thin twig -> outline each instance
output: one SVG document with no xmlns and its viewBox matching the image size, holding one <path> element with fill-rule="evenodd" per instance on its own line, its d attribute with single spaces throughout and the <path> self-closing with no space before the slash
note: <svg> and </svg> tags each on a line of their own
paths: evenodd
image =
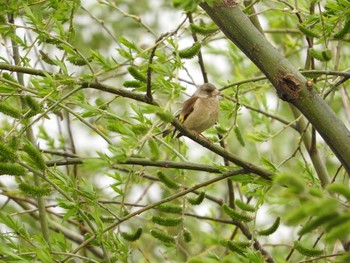
<svg viewBox="0 0 350 263">
<path fill-rule="evenodd" d="M 204 62 L 201 50 L 199 50 L 198 55 L 198 61 L 201 71 L 204 83 L 208 83 L 208 78 L 206 70 L 204 63 Z M 192 18 L 192 13 L 190 13 L 186 16 L 188 16 L 190 24 L 194 24 L 193 17 Z M 194 32 L 192 32 L 192 37 L 195 43 L 196 41 L 197 43 L 198 39 L 197 34 Z"/>
<path fill-rule="evenodd" d="M 157 206 L 168 202 L 183 196 L 189 193 L 204 187 L 215 183 L 230 177 L 241 174 L 246 173 L 244 169 L 233 171 L 222 175 L 194 186 L 170 196 L 159 201 L 151 204 L 132 213 L 131 213 L 105 228 L 102 232 L 103 233 L 107 232 L 115 228 L 124 222 L 135 216 L 145 212 Z M 70 253 L 74 254 L 78 252 L 83 248 L 86 247 L 89 243 L 96 239 L 97 236 L 94 234 L 86 240 Z M 61 261 L 63 263 L 70 259 L 70 256 L 67 257 Z"/>
</svg>

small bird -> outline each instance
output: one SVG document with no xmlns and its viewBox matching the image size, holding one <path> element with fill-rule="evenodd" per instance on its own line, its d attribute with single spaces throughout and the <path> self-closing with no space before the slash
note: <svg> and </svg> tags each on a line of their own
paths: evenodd
<svg viewBox="0 0 350 263">
<path fill-rule="evenodd" d="M 178 118 L 181 123 L 187 128 L 199 134 L 213 126 L 217 122 L 219 114 L 220 107 L 218 97 L 219 91 L 213 84 L 205 83 L 198 87 L 195 93 L 187 100 L 183 103 L 183 107 Z M 165 130 L 163 133 L 163 137 L 169 134 L 172 130 Z M 183 135 L 180 133 L 175 137 L 178 138 Z M 176 131 L 175 129 L 172 136 L 174 136 Z"/>
</svg>

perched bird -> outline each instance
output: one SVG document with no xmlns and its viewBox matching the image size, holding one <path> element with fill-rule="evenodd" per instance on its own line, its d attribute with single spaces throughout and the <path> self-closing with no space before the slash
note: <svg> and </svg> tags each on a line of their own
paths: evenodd
<svg viewBox="0 0 350 263">
<path fill-rule="evenodd" d="M 194 94 L 187 100 L 183 103 L 183 107 L 178 118 L 181 123 L 187 128 L 199 134 L 208 129 L 216 123 L 218 119 L 220 107 L 218 97 L 219 91 L 213 84 L 207 83 L 202 84 L 204 85 L 199 86 Z M 165 130 L 163 133 L 163 137 L 169 134 L 172 130 Z M 178 138 L 183 135 L 180 133 L 175 137 Z M 172 136 L 174 136 L 176 131 L 175 129 Z"/>
</svg>

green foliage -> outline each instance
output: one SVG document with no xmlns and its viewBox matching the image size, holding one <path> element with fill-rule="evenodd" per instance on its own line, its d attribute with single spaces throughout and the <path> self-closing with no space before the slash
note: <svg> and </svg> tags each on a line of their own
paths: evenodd
<svg viewBox="0 0 350 263">
<path fill-rule="evenodd" d="M 210 35 L 218 31 L 218 27 L 214 25 L 212 26 L 206 26 L 200 25 L 200 26 L 193 24 L 191 24 L 190 27 L 192 32 L 197 33 L 201 35 L 207 36 L 205 35 Z"/>
<path fill-rule="evenodd" d="M 175 240 L 173 236 L 169 235 L 169 234 L 157 229 L 152 229 L 150 232 L 153 237 L 157 239 L 166 244 L 171 244 L 175 243 Z"/>
<path fill-rule="evenodd" d="M 272 234 L 278 229 L 280 222 L 280 217 L 277 217 L 273 224 L 268 228 L 263 230 L 258 231 L 258 234 L 262 236 L 267 236 Z"/>
<path fill-rule="evenodd" d="M 238 126 L 235 126 L 234 129 L 235 134 L 237 139 L 241 145 L 242 146 L 244 147 L 245 145 L 245 141 Z"/>
<path fill-rule="evenodd" d="M 143 86 L 144 85 L 143 82 L 136 80 L 128 80 L 130 81 L 126 81 L 123 83 L 123 87 L 124 86 L 128 88 L 139 88 Z"/>
<path fill-rule="evenodd" d="M 173 122 L 173 117 L 174 119 L 173 115 L 170 115 L 172 114 L 166 112 L 162 112 L 158 111 L 157 113 L 156 111 L 157 116 L 163 121 L 167 123 L 171 122 L 172 120 Z"/>
<path fill-rule="evenodd" d="M 141 237 L 143 230 L 141 227 L 139 228 L 133 233 L 121 232 L 121 235 L 125 240 L 130 241 L 132 242 L 137 240 Z"/>
<path fill-rule="evenodd" d="M 158 177 L 161 182 L 169 188 L 172 189 L 179 189 L 180 187 L 179 185 L 168 176 L 163 173 L 164 172 L 158 171 L 157 174 Z"/>
<path fill-rule="evenodd" d="M 319 256 L 323 254 L 323 250 L 321 250 L 313 248 L 308 248 L 303 245 L 298 241 L 294 241 L 294 248 L 300 253 L 308 257 L 312 257 Z"/>
<path fill-rule="evenodd" d="M 301 24 L 298 24 L 298 27 L 300 31 L 308 37 L 315 38 L 319 38 L 320 36 L 315 32 L 306 27 Z"/>
<path fill-rule="evenodd" d="M 349 187 L 345 186 L 344 184 L 338 183 L 334 183 L 329 185 L 328 184 L 327 188 L 330 192 L 339 194 L 343 196 L 349 201 L 350 201 L 350 191 Z"/>
<path fill-rule="evenodd" d="M 195 198 L 190 198 L 192 197 L 187 198 L 187 201 L 192 205 L 200 205 L 203 201 L 205 197 L 205 192 L 200 192 L 200 194 Z"/>
<path fill-rule="evenodd" d="M 27 143 L 23 145 L 23 150 L 26 152 L 30 159 L 32 165 L 40 169 L 41 170 L 45 170 L 46 168 L 46 164 L 41 151 L 31 143 L 29 142 L 27 142 Z"/>
<path fill-rule="evenodd" d="M 192 236 L 191 232 L 187 229 L 183 229 L 182 233 L 184 241 L 187 243 L 191 242 L 193 237 Z"/>
<path fill-rule="evenodd" d="M 24 167 L 16 163 L 5 163 L 1 162 L 0 165 L 0 175 L 8 175 L 21 176 L 25 175 L 25 171 Z"/>
<path fill-rule="evenodd" d="M 342 29 L 334 35 L 334 38 L 339 39 L 343 39 L 345 36 L 350 30 L 350 17 L 348 16 L 344 25 Z"/>
<path fill-rule="evenodd" d="M 236 205 L 241 209 L 248 212 L 255 212 L 256 210 L 254 206 L 250 205 L 249 204 L 238 199 L 236 199 L 235 202 Z"/>
<path fill-rule="evenodd" d="M 159 160 L 159 159 L 161 155 L 159 150 L 159 146 L 156 141 L 157 140 L 155 140 L 151 138 L 151 139 L 148 140 L 148 145 L 150 150 L 151 156 L 151 160 Z"/>
<path fill-rule="evenodd" d="M 174 7 L 181 9 L 182 9 L 187 12 L 191 12 L 195 10 L 197 6 L 201 1 L 202 0 L 172 0 Z"/>
<path fill-rule="evenodd" d="M 156 216 L 152 216 L 152 222 L 159 225 L 166 226 L 177 226 L 182 223 L 182 218 L 180 217 L 168 217 Z"/>
<path fill-rule="evenodd" d="M 180 58 L 187 59 L 191 59 L 196 56 L 199 52 L 201 47 L 201 44 L 199 42 L 195 42 L 191 47 L 184 49 L 178 51 Z"/>
<path fill-rule="evenodd" d="M 0 51 L 0 174 L 22 177 L 1 176 L 1 191 L 4 201 L 1 205 L 0 261 L 15 262 L 89 261 L 94 262 L 222 262 L 263 263 L 270 256 L 274 262 L 298 262 L 315 255 L 330 256 L 335 246 L 342 253 L 346 253 L 339 244 L 350 237 L 349 177 L 328 145 L 315 134 L 311 126 L 299 127 L 300 118 L 291 111 L 288 103 L 280 101 L 268 79 L 270 71 L 262 73 L 237 46 L 230 42 L 200 5 L 204 3 L 212 7 L 222 5 L 223 0 L 124 1 L 96 1 L 86 4 L 82 1 L 34 1 L 0 1 L 0 36 L 2 46 Z M 308 87 L 321 95 L 339 118 L 345 121 L 348 95 L 345 88 L 350 60 L 348 52 L 350 5 L 346 0 L 321 1 L 252 1 L 248 6 L 245 0 L 239 7 L 249 14 L 252 22 L 264 21 L 264 35 L 292 65 L 316 84 Z M 178 138 L 162 137 L 164 130 L 174 131 L 171 123 L 180 111 L 184 101 L 206 80 L 220 88 L 220 115 L 216 126 L 197 136 L 202 145 L 185 137 Z M 266 215 L 277 219 L 265 228 L 257 224 Z M 273 173 L 272 181 L 262 178 L 252 167 Z M 295 234 L 281 237 L 271 234 L 279 228 Z M 216 181 L 225 173 L 242 169 L 239 174 Z M 216 12 L 232 12 L 231 8 L 215 7 Z M 349 262 L 346 256 L 336 256 L 336 262 Z M 153 100 L 146 96 L 147 83 L 151 91 Z M 222 21 L 229 28 L 242 26 Z M 322 172 L 332 183 L 320 180 Z M 286 65 L 272 65 L 271 70 L 276 66 L 282 72 Z M 234 200 L 234 210 L 224 203 Z M 322 253 L 310 246 L 316 242 Z M 310 143 L 304 143 L 309 134 L 313 135 Z M 201 59 L 192 59 L 201 52 Z M 291 253 L 294 246 L 300 253 Z"/>
<path fill-rule="evenodd" d="M 137 80 L 142 82 L 146 82 L 147 79 L 146 76 L 141 73 L 136 67 L 132 66 L 128 67 L 127 69 L 131 76 L 132 76 Z"/>
<path fill-rule="evenodd" d="M 171 204 L 161 204 L 163 205 L 159 205 L 155 208 L 158 209 L 160 211 L 168 213 L 181 213 L 183 211 L 182 207 L 177 205 Z"/>
<path fill-rule="evenodd" d="M 289 187 L 288 188 L 288 190 L 296 194 L 302 195 L 301 194 L 305 193 L 306 189 L 305 184 L 302 179 L 297 176 L 298 175 L 286 174 L 281 174 L 276 178 L 276 182 L 283 186 Z"/>
<path fill-rule="evenodd" d="M 0 143 L 0 152 L 1 160 L 3 161 L 7 161 L 16 162 L 18 160 L 18 156 L 16 150 L 18 150 L 13 148 L 9 146 L 8 146 L 1 142 Z"/>
<path fill-rule="evenodd" d="M 0 112 L 6 115 L 16 119 L 20 119 L 22 115 L 20 111 L 9 104 L 4 102 L 0 102 Z"/>
<path fill-rule="evenodd" d="M 42 112 L 42 108 L 38 102 L 31 96 L 30 95 L 26 95 L 25 97 L 24 95 L 24 100 L 27 106 L 31 109 L 31 113 L 30 115 L 31 117 Z"/>
<path fill-rule="evenodd" d="M 25 193 L 27 195 L 34 197 L 38 197 L 47 196 L 51 193 L 51 189 L 47 187 L 39 187 L 32 185 L 24 183 L 20 183 L 19 185 L 19 189 Z"/>
<path fill-rule="evenodd" d="M 330 61 L 332 59 L 332 55 L 330 50 L 328 50 L 318 51 L 312 48 L 310 50 L 309 48 L 310 55 L 314 58 L 320 61 L 325 62 Z"/>
<path fill-rule="evenodd" d="M 247 253 L 246 249 L 251 246 L 249 242 L 244 242 L 236 241 L 234 242 L 229 240 L 226 241 L 222 241 L 222 244 L 227 247 L 227 248 L 233 252 L 243 256 Z"/>
<path fill-rule="evenodd" d="M 225 213 L 229 216 L 234 220 L 241 222 L 248 222 L 252 221 L 253 218 L 251 216 L 241 213 L 240 213 L 235 210 L 231 208 L 226 204 L 223 204 L 222 207 Z"/>
<path fill-rule="evenodd" d="M 298 233 L 299 235 L 303 235 L 317 228 L 322 225 L 326 224 L 332 220 L 338 214 L 330 213 L 326 214 L 319 216 L 318 215 L 315 219 L 311 220 L 304 225 L 299 231 Z"/>
</svg>

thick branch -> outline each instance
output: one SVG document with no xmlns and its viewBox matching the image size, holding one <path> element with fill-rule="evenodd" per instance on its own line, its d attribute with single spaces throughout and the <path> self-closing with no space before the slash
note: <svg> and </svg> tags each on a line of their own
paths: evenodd
<svg viewBox="0 0 350 263">
<path fill-rule="evenodd" d="M 296 106 L 311 123 L 329 146 L 335 154 L 346 170 L 350 175 L 350 132 L 331 109 L 316 92 L 312 87 L 312 83 L 305 78 L 280 52 L 271 45 L 267 40 L 254 26 L 246 15 L 242 12 L 238 6 L 228 4 L 235 1 L 225 1 L 220 6 L 210 7 L 207 3 L 202 3 L 201 6 L 231 41 L 236 44 L 267 77 L 274 86 L 280 98 Z"/>
<path fill-rule="evenodd" d="M 190 130 L 185 128 L 176 118 L 171 123 L 177 130 L 181 132 L 181 134 L 191 139 L 206 148 L 222 157 L 235 164 L 243 168 L 247 171 L 254 174 L 258 175 L 267 180 L 271 180 L 271 177 L 275 174 L 271 172 L 258 166 L 248 162 L 231 153 L 226 151 L 225 149 L 220 146 L 213 144 L 213 142 L 201 137 L 197 134 Z"/>
</svg>

